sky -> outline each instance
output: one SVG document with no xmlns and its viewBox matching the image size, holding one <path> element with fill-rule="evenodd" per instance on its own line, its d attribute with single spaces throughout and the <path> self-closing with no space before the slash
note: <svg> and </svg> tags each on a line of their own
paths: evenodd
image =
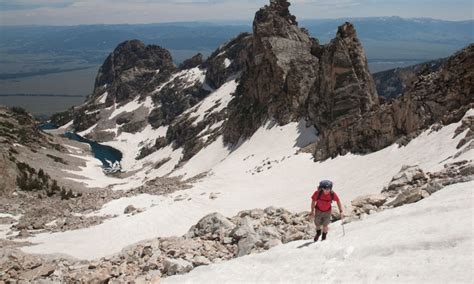
<svg viewBox="0 0 474 284">
<path fill-rule="evenodd" d="M 0 25 L 72 25 L 83 24 L 152 23 L 186 21 L 193 21 L 252 20 L 257 9 L 270 2 L 267 0 L 141 0 L 0 0 Z M 468 20 L 474 18 L 474 5 L 472 0 L 292 0 L 291 12 L 300 19 L 361 17 L 388 16 L 398 16 L 406 18 L 418 18 L 423 17 L 450 20 Z"/>
</svg>

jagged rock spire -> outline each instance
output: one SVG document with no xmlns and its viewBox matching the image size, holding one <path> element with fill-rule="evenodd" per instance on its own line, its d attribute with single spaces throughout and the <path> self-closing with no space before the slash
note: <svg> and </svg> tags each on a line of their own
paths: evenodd
<svg viewBox="0 0 474 284">
<path fill-rule="evenodd" d="M 256 13 L 253 25 L 253 42 L 251 50 L 247 50 L 247 58 L 237 98 L 230 107 L 231 117 L 226 126 L 225 141 L 236 142 L 241 135 L 248 136 L 259 127 L 264 120 L 271 118 L 283 124 L 303 118 L 308 118 L 322 131 L 325 126 L 342 116 L 359 115 L 378 103 L 374 83 L 369 72 L 365 55 L 352 24 L 348 23 L 341 26 L 335 39 L 328 46 L 322 46 L 303 29 L 299 28 L 296 19 L 289 11 L 290 2 L 284 0 L 271 0 L 270 4 L 262 8 Z M 247 116 L 241 113 L 249 113 Z"/>
</svg>

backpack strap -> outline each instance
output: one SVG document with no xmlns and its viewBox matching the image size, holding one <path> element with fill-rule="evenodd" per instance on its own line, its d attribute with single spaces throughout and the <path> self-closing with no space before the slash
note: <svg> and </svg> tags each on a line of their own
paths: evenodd
<svg viewBox="0 0 474 284">
<path fill-rule="evenodd" d="M 323 192 L 323 191 L 324 190 L 318 189 L 319 193 L 318 191 L 317 201 L 321 199 L 320 198 Z M 331 202 L 330 200 L 331 204 L 334 199 L 334 192 L 331 188 L 330 194 L 331 198 Z"/>
</svg>

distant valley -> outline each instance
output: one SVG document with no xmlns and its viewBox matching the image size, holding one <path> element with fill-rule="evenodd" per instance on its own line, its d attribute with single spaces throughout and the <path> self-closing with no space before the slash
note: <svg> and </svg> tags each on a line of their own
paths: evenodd
<svg viewBox="0 0 474 284">
<path fill-rule="evenodd" d="M 48 115 L 84 101 L 85 96 L 91 93 L 97 71 L 107 56 L 120 42 L 131 39 L 139 39 L 148 44 L 157 44 L 171 51 L 176 65 L 199 52 L 206 57 L 218 46 L 243 32 L 251 32 L 251 25 L 247 22 L 217 23 L 190 22 L 186 23 L 174 23 L 131 25 L 45 26 L 4 26 L 0 30 L 0 94 L 51 94 L 80 95 L 84 98 L 48 98 L 44 102 L 40 97 L 25 101 L 22 97 L 0 97 L 0 104 L 19 105 L 36 114 Z M 375 72 L 417 64 L 422 62 L 447 56 L 473 42 L 472 27 L 474 21 L 463 21 L 457 22 L 428 19 L 405 19 L 397 17 L 381 17 L 377 18 L 301 20 L 299 25 L 308 29 L 311 35 L 319 39 L 321 43 L 326 43 L 335 35 L 337 27 L 345 21 L 353 22 L 366 51 L 371 72 Z"/>
</svg>

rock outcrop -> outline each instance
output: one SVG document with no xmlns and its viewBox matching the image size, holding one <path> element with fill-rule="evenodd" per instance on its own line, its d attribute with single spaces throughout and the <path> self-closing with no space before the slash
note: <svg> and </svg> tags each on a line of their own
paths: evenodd
<svg viewBox="0 0 474 284">
<path fill-rule="evenodd" d="M 466 182 L 474 180 L 474 165 L 472 160 L 465 160 L 445 165 L 443 169 L 437 172 L 432 172 L 425 173 L 422 169 L 417 166 L 403 166 L 398 174 L 394 176 L 389 184 L 382 190 L 380 194 L 361 196 L 351 202 L 352 207 L 345 221 L 348 222 L 360 219 L 367 215 L 382 211 L 390 208 L 397 207 L 416 202 L 428 197 L 432 194 L 451 184 Z"/>
<path fill-rule="evenodd" d="M 439 59 L 424 63 L 406 67 L 393 69 L 379 72 L 373 74 L 374 79 L 376 86 L 378 95 L 386 100 L 390 100 L 395 99 L 403 95 L 418 78 L 419 76 L 428 74 L 439 70 L 441 66 L 447 59 Z"/>
<path fill-rule="evenodd" d="M 257 12 L 254 20 L 252 45 L 245 53 L 241 81 L 235 97 L 229 107 L 229 119 L 225 126 L 224 140 L 235 144 L 240 138 L 249 136 L 268 119 L 275 119 L 278 123 L 283 124 L 303 118 L 309 119 L 321 129 L 339 117 L 350 115 L 359 115 L 378 103 L 375 86 L 368 70 L 367 61 L 353 26 L 347 23 L 339 27 L 336 38 L 325 46 L 319 44 L 317 39 L 312 38 L 305 29 L 299 28 L 295 18 L 288 10 L 290 3 L 283 0 L 279 1 L 275 0 Z"/>
<path fill-rule="evenodd" d="M 319 131 L 319 139 L 312 147 L 316 161 L 352 152 L 361 154 L 376 151 L 397 142 L 403 144 L 434 123 L 446 124 L 460 120 L 472 101 L 472 46 L 441 63 L 413 69 L 419 71 L 416 76 L 411 71 L 404 81 L 392 84 L 403 84 L 404 95 L 388 103 L 380 103 L 375 84 L 369 71 L 365 54 L 354 27 L 350 22 L 339 26 L 335 39 L 323 46 L 303 28 L 298 27 L 296 19 L 289 11 L 289 2 L 285 0 L 274 0 L 257 12 L 253 24 L 253 34 L 244 33 L 220 47 L 205 61 L 200 53 L 186 61 L 178 68 L 173 67 L 169 52 L 159 47 L 145 45 L 137 41 L 124 42 L 110 55 L 99 71 L 94 92 L 83 106 L 75 112 L 74 127 L 76 131 L 87 129 L 98 123 L 87 135 L 90 140 L 109 141 L 124 133 L 138 133 L 150 125 L 154 128 L 167 127 L 166 137 L 157 138 L 154 144 L 147 141 L 135 159 L 141 159 L 170 144 L 175 149 L 183 147 L 184 156 L 181 162 L 185 162 L 221 135 L 229 146 L 235 145 L 238 141 L 249 137 L 269 119 L 282 124 L 303 119 Z M 197 122 L 192 109 L 229 80 L 238 80 L 238 86 L 231 101 L 224 107 L 219 107 L 220 101 L 215 102 L 218 111 L 209 111 Z M 112 116 L 112 112 L 134 99 L 141 107 Z"/>
<path fill-rule="evenodd" d="M 402 97 L 387 104 L 382 105 L 360 115 L 356 119 L 346 118 L 337 119 L 326 128 L 320 128 L 321 136 L 315 146 L 315 160 L 322 160 L 351 152 L 356 153 L 367 153 L 379 150 L 396 142 L 403 145 L 418 135 L 420 131 L 424 130 L 436 123 L 446 125 L 461 120 L 468 110 L 474 106 L 474 48 L 473 44 L 452 56 L 435 72 L 419 76 L 417 81 L 408 89 Z"/>
<path fill-rule="evenodd" d="M 118 45 L 114 52 L 109 55 L 99 70 L 95 83 L 95 89 L 104 88 L 110 94 L 106 100 L 106 105 L 109 106 L 113 103 L 120 103 L 135 98 L 151 81 L 161 79 L 156 77 L 166 77 L 175 69 L 170 52 L 160 46 L 152 45 L 146 45 L 142 42 L 138 40 L 129 40 Z"/>
<path fill-rule="evenodd" d="M 118 254 L 92 261 L 76 261 L 62 258 L 52 261 L 29 255 L 13 249 L 0 250 L 0 281 L 18 280 L 60 282 L 93 282 L 102 283 L 147 282 L 172 275 L 185 273 L 199 266 L 227 260 L 237 257 L 266 250 L 276 245 L 296 240 L 311 238 L 315 232 L 307 212 L 296 214 L 281 208 L 268 207 L 264 210 L 260 209 L 242 211 L 232 218 L 227 218 L 217 213 L 213 213 L 203 217 L 196 225 L 192 226 L 186 236 L 178 237 L 158 238 L 141 242 L 125 248 Z"/>
<path fill-rule="evenodd" d="M 87 99 L 84 105 L 74 109 L 74 130 L 79 132 L 87 129 L 102 120 L 107 120 L 109 113 L 104 113 L 100 110 L 116 105 L 118 107 L 134 99 L 144 100 L 146 96 L 152 91 L 155 86 L 169 79 L 171 75 L 176 69 L 172 61 L 171 54 L 167 50 L 155 45 L 146 45 L 142 42 L 137 40 L 130 40 L 119 44 L 115 50 L 109 55 L 99 70 L 95 82 L 95 86 L 93 92 Z M 146 118 L 142 115 L 138 115 L 129 119 L 128 124 L 122 130 L 126 132 L 134 132 L 129 128 L 139 128 L 145 124 Z M 106 141 L 111 139 L 110 134 L 100 133 L 101 128 L 105 129 L 110 128 L 111 124 L 104 124 L 98 127 L 92 138 L 102 141 Z"/>
<path fill-rule="evenodd" d="M 19 152 L 19 148 L 29 149 L 36 152 L 40 147 L 49 148 L 56 148 L 61 149 L 62 147 L 55 143 L 53 139 L 38 129 L 38 126 L 34 118 L 23 109 L 19 108 L 7 108 L 0 105 L 0 191 L 0 195 L 10 193 L 16 189 L 17 183 L 17 177 L 22 173 L 30 174 L 30 168 L 25 168 L 29 165 L 23 163 L 17 159 Z"/>
</svg>

